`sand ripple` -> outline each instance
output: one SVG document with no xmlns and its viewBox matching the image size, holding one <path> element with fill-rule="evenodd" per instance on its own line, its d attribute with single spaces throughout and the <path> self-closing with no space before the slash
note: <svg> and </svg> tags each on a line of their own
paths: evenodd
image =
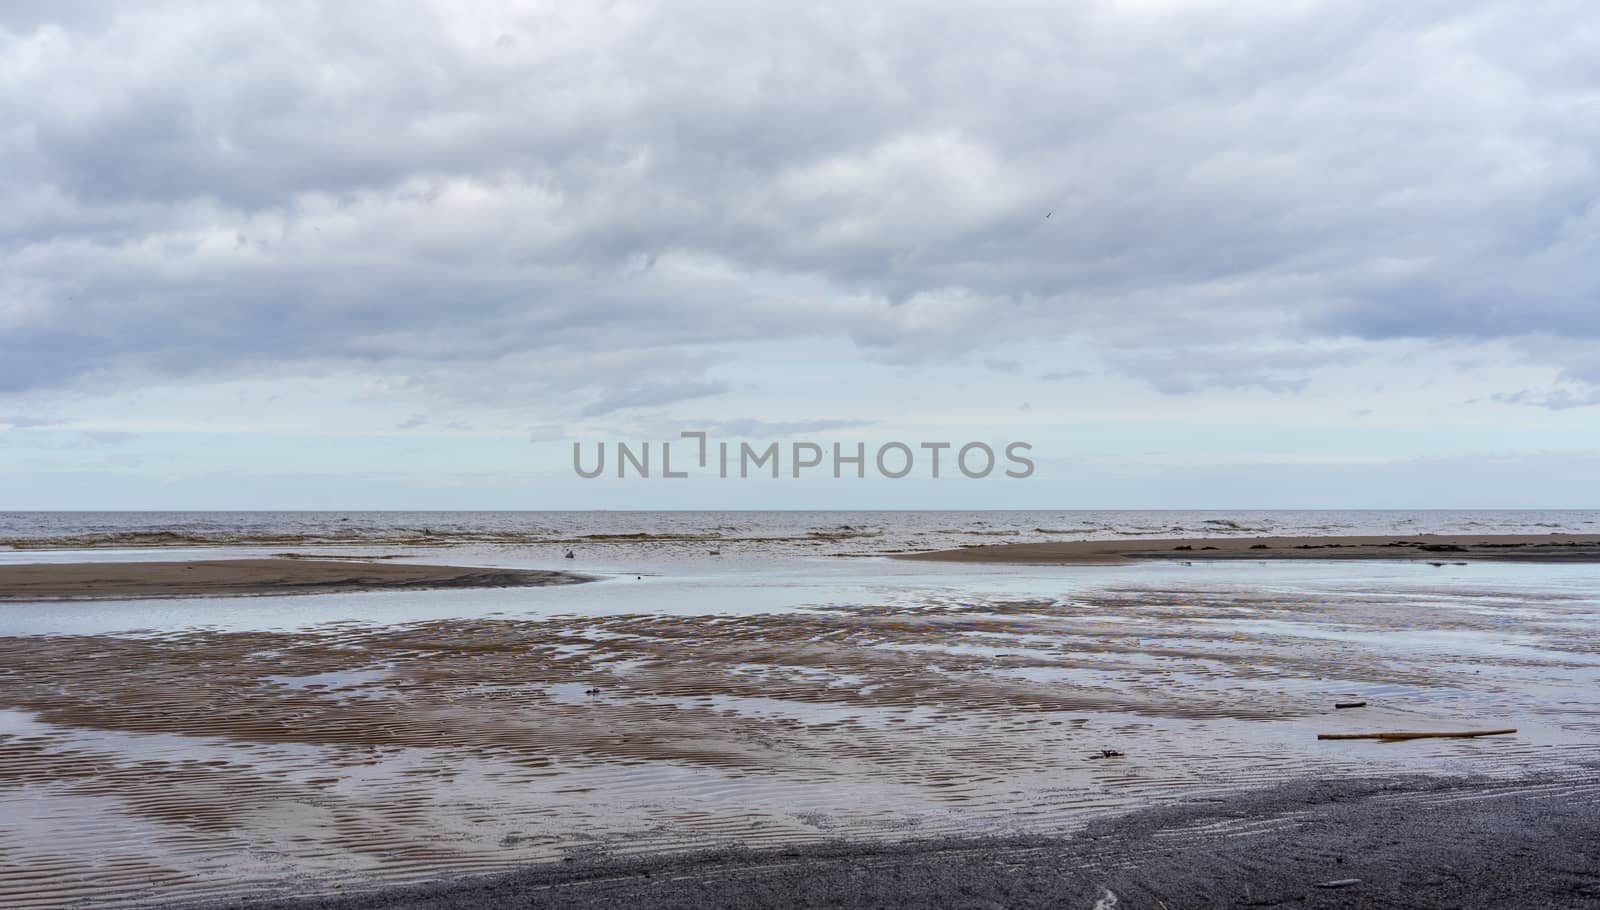
<svg viewBox="0 0 1600 910">
<path fill-rule="evenodd" d="M 1581 767 L 1596 756 L 1600 662 L 1589 600 L 1479 590 L 1393 597 L 1381 591 L 1290 596 L 1198 589 L 1184 592 L 1129 590 L 1078 600 L 989 601 L 954 597 L 905 605 L 851 605 L 754 616 L 623 616 L 439 621 L 405 626 L 328 626 L 309 633 L 195 631 L 151 636 L 0 637 L 0 905 L 42 908 L 84 898 L 115 905 L 286 887 L 327 889 L 493 869 L 592 850 L 626 853 L 733 843 L 772 845 L 831 838 L 1064 829 L 1104 812 L 1317 773 L 1440 771 L 1497 774 Z M 1493 742 L 1317 743 L 1316 732 L 1482 725 L 1519 727 L 1518 736 Z M 1333 701 L 1367 699 L 1368 710 L 1332 711 Z M 1102 748 L 1126 752 L 1124 758 L 1094 759 Z"/>
</svg>

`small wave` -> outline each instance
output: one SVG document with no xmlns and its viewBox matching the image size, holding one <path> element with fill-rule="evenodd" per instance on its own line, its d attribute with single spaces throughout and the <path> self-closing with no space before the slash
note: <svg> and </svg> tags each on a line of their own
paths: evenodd
<svg viewBox="0 0 1600 910">
<path fill-rule="evenodd" d="M 844 540 L 866 538 L 874 538 L 882 536 L 882 531 L 863 527 L 856 527 L 848 525 L 842 525 L 837 528 L 829 529 L 811 530 L 806 533 L 806 538 L 817 540 Z"/>
<path fill-rule="evenodd" d="M 586 542 L 633 542 L 656 541 L 700 541 L 725 539 L 721 533 L 713 532 L 703 533 L 602 533 L 582 535 L 574 540 Z"/>
<path fill-rule="evenodd" d="M 1088 534 L 1111 530 L 1110 528 L 1102 526 L 1101 527 L 1088 526 L 1074 529 L 1054 529 L 1039 527 L 1032 528 L 1033 533 L 1048 534 Z"/>
<path fill-rule="evenodd" d="M 538 533 L 477 531 L 437 531 L 424 528 L 374 531 L 350 529 L 328 534 L 312 533 L 204 532 L 136 531 L 0 539 L 0 546 L 16 550 L 193 547 L 216 546 L 275 546 L 290 547 L 324 545 L 370 545 L 433 546 L 474 543 L 500 544 L 552 542 L 550 538 Z"/>
<path fill-rule="evenodd" d="M 1228 519 L 1210 519 L 1200 522 L 1204 525 L 1236 531 L 1247 532 L 1262 532 L 1270 529 L 1269 525 L 1258 523 L 1244 523 Z"/>
</svg>

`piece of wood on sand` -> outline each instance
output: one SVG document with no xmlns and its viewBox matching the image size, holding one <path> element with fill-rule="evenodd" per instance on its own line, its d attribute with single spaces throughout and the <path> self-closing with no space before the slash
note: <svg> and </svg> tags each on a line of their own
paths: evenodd
<svg viewBox="0 0 1600 910">
<path fill-rule="evenodd" d="M 1518 731 L 1514 728 L 1501 729 L 1445 732 L 1388 732 L 1366 733 L 1331 733 L 1318 735 L 1318 740 L 1343 740 L 1374 739 L 1386 741 L 1396 741 L 1431 738 L 1466 738 L 1512 734 Z"/>
<path fill-rule="evenodd" d="M 1341 888 L 1359 884 L 1362 879 L 1350 878 L 1319 883 L 1316 887 L 1329 889 L 1336 888 Z"/>
</svg>

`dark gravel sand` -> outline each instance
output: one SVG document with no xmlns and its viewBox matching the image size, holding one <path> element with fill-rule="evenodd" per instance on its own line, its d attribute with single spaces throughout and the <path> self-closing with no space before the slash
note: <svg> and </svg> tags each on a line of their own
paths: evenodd
<svg viewBox="0 0 1600 910">
<path fill-rule="evenodd" d="M 839 844 L 799 850 L 722 852 L 641 859 L 580 858 L 497 877 L 392 889 L 352 897 L 206 904 L 267 910 L 366 910 L 370 908 L 729 908 L 808 907 L 1094 908 L 1305 907 L 1505 908 L 1600 907 L 1600 785 L 1592 779 L 1499 781 L 1408 778 L 1303 782 L 1223 800 L 1192 802 L 1095 822 L 1080 833 L 1061 838 L 918 842 L 891 846 Z"/>
</svg>

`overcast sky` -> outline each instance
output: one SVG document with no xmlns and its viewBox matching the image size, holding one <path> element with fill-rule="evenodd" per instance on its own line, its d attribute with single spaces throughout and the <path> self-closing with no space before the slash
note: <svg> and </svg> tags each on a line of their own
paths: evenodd
<svg viewBox="0 0 1600 910">
<path fill-rule="evenodd" d="M 11 0 L 0 6 L 0 508 L 1257 507 L 1600 507 L 1600 9 L 1589 0 L 1216 0 L 1020 3 L 105 3 Z M 581 481 L 571 469 L 572 441 L 667 440 L 685 429 L 759 441 L 1031 441 L 1038 470 L 1026 481 Z"/>
</svg>

